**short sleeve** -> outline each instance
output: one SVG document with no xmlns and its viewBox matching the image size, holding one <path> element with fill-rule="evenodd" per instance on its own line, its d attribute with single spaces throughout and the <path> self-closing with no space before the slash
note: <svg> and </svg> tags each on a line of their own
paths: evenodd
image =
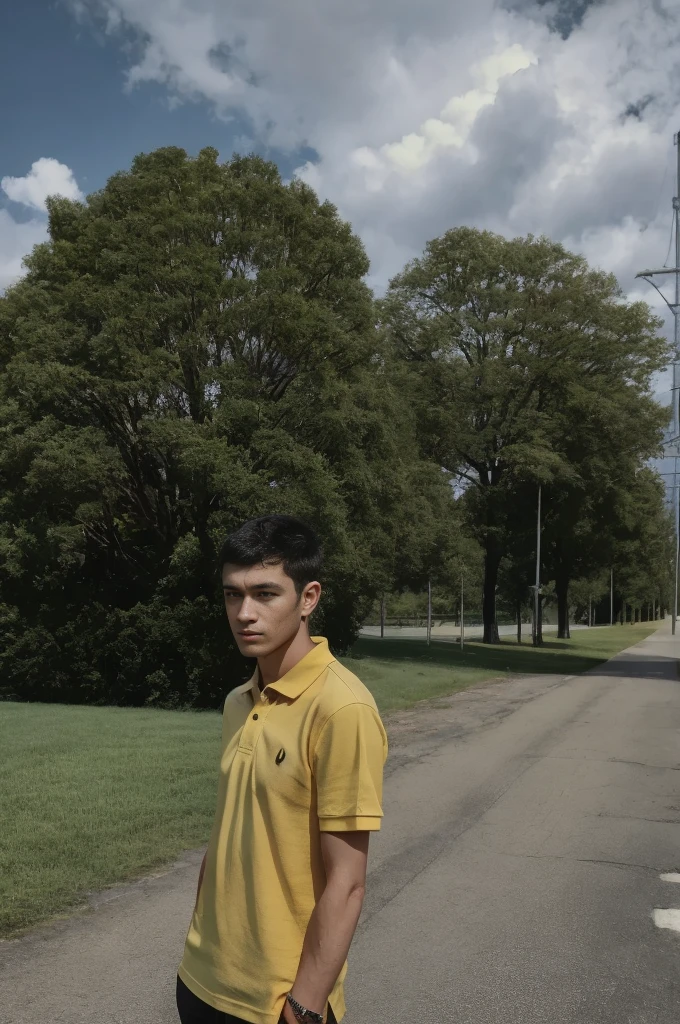
<svg viewBox="0 0 680 1024">
<path fill-rule="evenodd" d="M 335 712 L 324 725 L 317 740 L 313 758 L 313 772 L 316 785 L 318 818 L 320 831 L 380 830 L 382 813 L 383 768 L 387 754 L 387 736 L 377 711 L 368 704 L 352 703 Z"/>
</svg>

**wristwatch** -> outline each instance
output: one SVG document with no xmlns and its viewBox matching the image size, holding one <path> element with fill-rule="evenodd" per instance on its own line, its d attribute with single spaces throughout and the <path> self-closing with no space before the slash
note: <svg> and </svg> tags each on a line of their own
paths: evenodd
<svg viewBox="0 0 680 1024">
<path fill-rule="evenodd" d="M 296 1020 L 302 1024 L 324 1024 L 324 1015 L 311 1010 L 304 1007 L 292 997 L 290 991 L 286 997 L 293 1010 Z"/>
</svg>

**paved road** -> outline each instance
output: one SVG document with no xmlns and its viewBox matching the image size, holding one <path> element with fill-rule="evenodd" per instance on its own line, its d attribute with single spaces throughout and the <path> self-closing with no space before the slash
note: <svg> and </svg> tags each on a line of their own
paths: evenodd
<svg viewBox="0 0 680 1024">
<path fill-rule="evenodd" d="M 654 908 L 680 907 L 680 884 L 661 880 L 661 874 L 680 870 L 680 645 L 661 632 L 592 674 L 578 678 L 538 677 L 489 684 L 390 717 L 384 830 L 372 839 L 369 888 L 350 963 L 347 1024 L 653 1024 L 676 1024 L 680 1016 L 680 934 L 654 925 Z M 0 945 L 0 1018 L 4 1024 L 175 1024 L 172 986 L 193 901 L 200 854 L 197 850 L 164 875 L 109 892 L 96 909 L 22 941 Z"/>
</svg>

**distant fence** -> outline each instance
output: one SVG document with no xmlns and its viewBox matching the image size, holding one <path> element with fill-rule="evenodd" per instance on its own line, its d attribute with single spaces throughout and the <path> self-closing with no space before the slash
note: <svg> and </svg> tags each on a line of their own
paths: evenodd
<svg viewBox="0 0 680 1024">
<path fill-rule="evenodd" d="M 414 616 L 386 616 L 384 622 L 386 627 L 413 628 L 425 628 L 427 624 L 427 614 Z M 457 629 L 460 625 L 460 617 L 456 615 L 444 615 L 432 614 L 432 624 L 441 627 L 449 624 Z M 465 627 L 483 627 L 483 621 L 480 613 L 472 613 L 464 616 Z M 499 625 L 516 626 L 516 619 L 512 617 L 498 614 L 497 621 Z M 372 615 L 363 622 L 363 626 L 380 626 L 380 616 Z M 522 618 L 523 624 L 530 624 L 531 620 L 530 615 Z"/>
</svg>

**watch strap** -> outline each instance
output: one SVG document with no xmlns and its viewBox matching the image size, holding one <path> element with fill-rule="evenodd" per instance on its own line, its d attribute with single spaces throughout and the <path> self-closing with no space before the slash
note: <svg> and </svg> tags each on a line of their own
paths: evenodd
<svg viewBox="0 0 680 1024">
<path fill-rule="evenodd" d="M 286 997 L 293 1010 L 296 1020 L 304 1024 L 324 1024 L 323 1014 L 307 1009 L 292 997 L 290 991 Z"/>
</svg>

